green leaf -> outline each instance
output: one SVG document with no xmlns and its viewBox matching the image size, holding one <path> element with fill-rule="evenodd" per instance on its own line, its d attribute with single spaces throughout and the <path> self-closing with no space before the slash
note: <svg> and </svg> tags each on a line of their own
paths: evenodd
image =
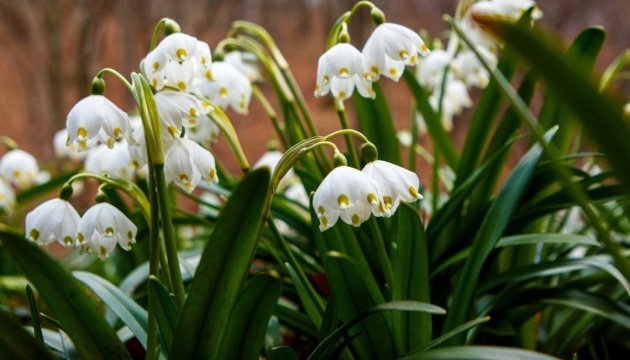
<svg viewBox="0 0 630 360">
<path fill-rule="evenodd" d="M 471 314 L 474 295 L 483 264 L 505 230 L 528 185 L 531 175 L 537 164 L 542 154 L 542 147 L 538 144 L 531 148 L 518 163 L 500 191 L 487 213 L 480 227 L 473 240 L 471 252 L 464 266 L 459 273 L 453 295 L 453 301 L 446 319 L 443 332 L 446 332 L 467 321 Z M 545 138 L 547 142 L 555 132 L 555 128 L 546 133 Z M 463 337 L 457 337 L 458 343 L 463 342 Z"/>
<path fill-rule="evenodd" d="M 411 91 L 417 106 L 418 110 L 423 116 L 429 133 L 434 143 L 450 168 L 456 169 L 459 161 L 459 157 L 455 146 L 442 125 L 437 113 L 429 102 L 429 97 L 425 89 L 419 83 L 412 72 L 405 70 L 403 77 L 407 83 Z"/>
<path fill-rule="evenodd" d="M 270 351 L 268 359 L 271 360 L 297 360 L 297 357 L 295 353 L 290 347 L 286 346 L 280 346 L 274 348 Z"/>
<path fill-rule="evenodd" d="M 305 283 L 304 285 L 294 268 L 289 263 L 285 263 L 286 268 L 288 273 L 290 277 L 293 282 L 295 289 L 304 309 L 309 317 L 312 323 L 315 327 L 319 327 L 322 321 L 322 315 L 316 300 L 312 298 L 310 293 L 307 289 Z"/>
<path fill-rule="evenodd" d="M 229 315 L 247 275 L 269 205 L 269 170 L 265 168 L 254 170 L 245 176 L 230 198 L 217 221 L 215 228 L 204 250 L 184 306 L 171 350 L 171 358 L 196 359 L 216 358 L 217 353 Z"/>
<path fill-rule="evenodd" d="M 309 357 L 308 360 L 320 360 L 328 359 L 330 354 L 334 349 L 334 345 L 353 327 L 367 318 L 382 311 L 405 311 L 422 312 L 432 314 L 438 314 L 442 315 L 446 313 L 445 310 L 435 305 L 410 301 L 393 301 L 395 302 L 384 303 L 359 314 L 354 318 L 338 328 L 319 343 L 319 344 Z"/>
<path fill-rule="evenodd" d="M 392 296 L 392 301 L 410 300 L 428 303 L 430 301 L 427 239 L 423 225 L 416 210 L 406 204 L 401 204 L 393 218 L 392 233 L 396 245 L 392 254 L 393 275 Z M 432 329 L 431 315 L 425 313 L 407 312 L 393 313 L 393 327 L 392 331 L 395 339 L 400 342 L 398 350 L 404 352 L 426 346 L 431 339 Z"/>
<path fill-rule="evenodd" d="M 30 334 L 16 321 L 8 314 L 4 311 L 0 309 L 0 353 L 3 358 L 20 360 L 41 359 L 54 359 L 51 353 L 46 350 L 43 345 Z"/>
<path fill-rule="evenodd" d="M 349 322 L 360 314 L 369 310 L 384 302 L 383 297 L 374 295 L 369 289 L 358 267 L 349 257 L 337 252 L 329 252 L 324 260 L 324 264 L 336 305 L 339 317 L 342 321 Z M 393 335 L 391 331 L 388 319 L 382 314 L 376 314 L 360 324 L 356 330 L 350 332 L 351 336 L 357 335 L 357 331 L 361 333 L 353 342 L 356 346 L 354 348 L 361 358 L 368 359 L 384 359 L 393 358 L 395 352 Z"/>
<path fill-rule="evenodd" d="M 57 261 L 51 258 L 38 247 L 5 225 L 0 224 L 0 236 L 4 248 L 11 254 L 14 261 L 19 264 L 26 276 L 37 289 L 55 317 L 60 320 L 60 326 L 72 339 L 78 351 L 83 357 L 93 359 L 128 359 L 129 355 L 113 330 L 98 310 L 95 303 L 85 294 L 84 290 L 72 276 L 65 271 Z"/>
<path fill-rule="evenodd" d="M 151 293 L 155 294 L 155 301 L 149 303 L 152 308 L 162 341 L 161 342 L 163 351 L 166 355 L 170 354 L 171 345 L 173 341 L 175 329 L 176 329 L 178 324 L 180 313 L 176 305 L 174 297 L 168 291 L 164 285 L 156 278 L 152 276 L 149 278 L 148 285 L 152 289 Z"/>
<path fill-rule="evenodd" d="M 355 93 L 354 99 L 359 121 L 359 130 L 377 147 L 379 159 L 400 165 L 401 161 L 400 149 L 397 136 L 391 114 L 388 107 L 385 96 L 380 86 L 376 82 L 372 84 L 376 95 L 374 99 L 365 98 Z"/>
<path fill-rule="evenodd" d="M 623 119 L 621 104 L 607 96 L 600 93 L 597 87 L 584 71 L 557 49 L 543 41 L 549 39 L 548 34 L 530 31 L 507 23 L 485 19 L 480 19 L 486 27 L 504 40 L 507 45 L 518 53 L 541 73 L 549 87 L 553 89 L 563 101 L 567 103 L 585 127 L 587 132 L 599 145 L 602 150 L 607 154 L 612 165 L 617 169 L 619 177 L 624 183 L 626 190 L 630 192 L 630 169 L 627 165 L 627 158 L 626 154 L 630 153 L 630 129 Z"/>
<path fill-rule="evenodd" d="M 421 360 L 455 359 L 462 360 L 466 359 L 475 360 L 504 360 L 508 359 L 513 360 L 557 360 L 557 358 L 544 354 L 520 349 L 504 347 L 486 346 L 458 346 L 456 347 L 440 348 L 417 354 L 400 358 L 400 360 L 412 360 L 416 359 Z"/>
<path fill-rule="evenodd" d="M 477 326 L 486 322 L 490 321 L 490 317 L 486 316 L 481 318 L 475 319 L 461 325 L 452 330 L 436 339 L 432 340 L 423 351 L 436 347 L 440 344 L 471 329 Z"/>
<path fill-rule="evenodd" d="M 44 344 L 42 329 L 39 317 L 39 312 L 32 289 L 30 285 L 26 285 L 26 291 L 28 302 L 29 302 L 31 319 L 33 323 L 33 327 L 35 338 L 39 344 Z"/>
<path fill-rule="evenodd" d="M 258 358 L 263 345 L 268 323 L 275 305 L 280 295 L 282 282 L 277 278 L 264 273 L 249 280 L 240 293 L 230 315 L 217 357 L 219 359 L 254 359 Z"/>
</svg>

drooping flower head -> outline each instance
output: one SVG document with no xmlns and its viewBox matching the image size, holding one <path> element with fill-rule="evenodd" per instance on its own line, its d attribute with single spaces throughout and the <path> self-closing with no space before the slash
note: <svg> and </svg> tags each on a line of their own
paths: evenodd
<svg viewBox="0 0 630 360">
<path fill-rule="evenodd" d="M 444 93 L 442 96 L 442 124 L 447 131 L 451 130 L 453 126 L 453 117 L 460 114 L 464 108 L 470 107 L 472 104 L 472 100 L 465 85 L 461 80 L 450 77 L 448 77 L 444 89 Z M 439 92 L 435 91 L 429 98 L 430 103 L 434 109 L 438 109 L 440 97 Z"/>
<path fill-rule="evenodd" d="M 451 68 L 454 74 L 464 82 L 469 87 L 485 88 L 489 82 L 489 75 L 487 71 L 483 66 L 475 54 L 470 50 L 464 50 L 459 52 L 453 61 Z M 493 66 L 496 66 L 497 58 L 495 54 L 491 52 L 483 46 L 477 46 L 477 50 L 484 58 L 488 62 Z"/>
<path fill-rule="evenodd" d="M 77 226 L 76 240 L 83 250 L 90 253 L 94 253 L 101 259 L 107 258 L 118 243 L 122 249 L 131 250 L 131 244 L 135 244 L 135 239 L 137 232 L 137 227 L 119 210 L 113 206 L 107 203 L 98 203 L 88 209 L 79 222 Z"/>
<path fill-rule="evenodd" d="M 11 186 L 4 180 L 0 177 L 0 212 L 8 213 L 12 212 L 15 205 L 15 194 Z"/>
<path fill-rule="evenodd" d="M 417 70 L 419 75 L 418 79 L 421 85 L 422 85 L 430 91 L 433 91 L 440 88 L 444 74 L 452 60 L 452 56 L 442 49 L 437 49 L 432 51 L 429 55 L 422 59 Z"/>
<path fill-rule="evenodd" d="M 209 104 L 188 93 L 175 91 L 166 90 L 156 93 L 154 97 L 158 113 L 162 124 L 161 128 L 163 131 L 163 137 L 167 138 L 172 137 L 180 137 L 183 126 L 188 127 L 195 125 L 199 116 L 204 116 L 209 112 L 211 108 Z"/>
<path fill-rule="evenodd" d="M 314 195 L 313 200 L 313 206 L 320 222 L 319 229 L 322 231 L 326 230 L 335 225 L 339 217 L 346 223 L 357 227 L 367 220 L 372 213 L 380 213 L 379 206 L 379 191 L 375 182 L 364 173 L 348 166 L 338 166 L 327 175 L 319 186 Z"/>
<path fill-rule="evenodd" d="M 132 180 L 135 169 L 133 165 L 127 143 L 123 141 L 117 143 L 110 149 L 104 145 L 100 145 L 90 151 L 86 159 L 84 167 L 85 171 L 99 175 L 105 174 L 110 176 L 127 180 Z"/>
<path fill-rule="evenodd" d="M 79 161 L 84 159 L 87 155 L 88 151 L 80 151 L 78 144 L 75 142 L 68 144 L 69 137 L 68 136 L 68 129 L 64 128 L 55 133 L 53 140 L 53 145 L 55 156 L 59 159 L 67 159 L 73 161 Z"/>
<path fill-rule="evenodd" d="M 104 96 L 100 95 L 91 95 L 84 98 L 74 105 L 67 116 L 66 125 L 68 132 L 68 145 L 76 142 L 81 150 L 85 149 L 90 145 L 95 144 L 97 139 L 111 148 L 115 141 L 121 139 L 129 133 L 129 119 L 126 113 Z"/>
<path fill-rule="evenodd" d="M 74 208 L 68 201 L 57 198 L 43 203 L 26 215 L 25 223 L 25 234 L 31 240 L 41 245 L 45 245 L 55 241 L 65 246 L 70 246 L 75 245 L 75 238 L 80 216 Z"/>
<path fill-rule="evenodd" d="M 367 70 L 363 56 L 360 51 L 350 44 L 344 43 L 338 43 L 329 49 L 319 58 L 318 63 L 315 96 L 319 97 L 328 94 L 330 91 L 334 97 L 342 101 L 350 97 L 356 87 L 362 97 L 374 98 L 375 94 L 372 88 L 372 84 Z"/>
<path fill-rule="evenodd" d="M 214 158 L 210 152 L 191 140 L 185 137 L 175 139 L 165 155 L 165 176 L 168 183 L 173 182 L 178 186 L 186 191 L 191 192 L 198 184 L 202 177 L 209 182 L 218 182 L 218 177 L 216 171 Z"/>
<path fill-rule="evenodd" d="M 14 186 L 20 189 L 27 188 L 40 182 L 41 177 L 39 168 L 36 159 L 31 154 L 19 149 L 15 149 L 7 152 L 0 160 L 0 176 Z"/>
<path fill-rule="evenodd" d="M 224 61 L 231 64 L 235 67 L 248 78 L 251 82 L 260 81 L 262 78 L 260 71 L 256 63 L 256 59 L 255 55 L 249 52 L 237 51 L 231 51 L 226 53 L 224 57 Z"/>
<path fill-rule="evenodd" d="M 419 184 L 419 178 L 415 173 L 397 165 L 381 160 L 376 160 L 366 164 L 361 171 L 375 181 L 379 190 L 381 211 L 383 216 L 388 217 L 392 215 L 398 207 L 401 201 L 408 202 L 412 202 L 423 198 L 418 192 Z"/>
<path fill-rule="evenodd" d="M 235 111 L 242 114 L 247 114 L 252 92 L 250 80 L 233 65 L 229 63 L 216 61 L 212 64 L 209 73 L 206 75 L 209 81 L 200 85 L 199 90 L 202 95 L 213 103 L 225 110 L 229 106 Z"/>
<path fill-rule="evenodd" d="M 416 65 L 419 56 L 425 56 L 429 54 L 429 50 L 420 36 L 414 31 L 401 25 L 392 23 L 383 23 L 376 27 L 368 39 L 362 51 L 366 64 L 370 78 L 374 81 L 378 80 L 381 74 L 395 81 L 398 81 L 404 70 L 405 65 Z"/>
</svg>

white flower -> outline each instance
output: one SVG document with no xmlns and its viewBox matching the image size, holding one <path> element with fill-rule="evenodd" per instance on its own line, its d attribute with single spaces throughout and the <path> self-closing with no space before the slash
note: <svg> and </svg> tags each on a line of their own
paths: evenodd
<svg viewBox="0 0 630 360">
<path fill-rule="evenodd" d="M 202 145 L 208 147 L 217 140 L 220 133 L 220 130 L 216 124 L 210 119 L 206 115 L 197 117 L 195 125 L 186 128 L 186 133 L 189 138 Z"/>
<path fill-rule="evenodd" d="M 259 69 L 256 64 L 256 58 L 254 54 L 248 52 L 236 51 L 232 51 L 224 55 L 224 61 L 233 65 L 242 73 L 252 82 L 258 81 L 262 79 Z"/>
<path fill-rule="evenodd" d="M 536 2 L 533 0 L 493 0 L 489 1 L 481 1 L 472 5 L 470 9 L 473 17 L 482 17 L 514 22 L 518 20 L 527 10 L 533 7 L 532 19 L 536 20 L 541 18 L 543 14 L 541 10 L 536 6 Z"/>
<path fill-rule="evenodd" d="M 40 171 L 36 159 L 30 154 L 20 149 L 16 149 L 7 152 L 0 160 L 0 176 L 19 189 L 23 189 L 39 183 L 40 177 Z"/>
<path fill-rule="evenodd" d="M 135 244 L 135 237 L 137 233 L 137 227 L 119 210 L 115 207 L 107 203 L 98 203 L 88 209 L 78 223 L 76 238 L 78 243 L 85 251 L 96 254 L 100 259 L 106 259 L 118 243 L 124 250 L 131 250 L 131 244 Z"/>
<path fill-rule="evenodd" d="M 272 174 L 283 155 L 283 153 L 279 151 L 275 150 L 269 150 L 262 155 L 256 162 L 253 166 L 254 170 L 255 168 L 268 167 Z M 299 180 L 291 168 L 283 177 L 280 181 L 278 185 L 279 192 L 287 188 L 291 184 L 299 182 Z"/>
<path fill-rule="evenodd" d="M 204 83 L 199 86 L 199 90 L 202 95 L 213 103 L 219 106 L 224 110 L 229 106 L 235 111 L 242 114 L 247 114 L 248 108 L 252 93 L 252 87 L 249 79 L 230 63 L 217 61 L 212 63 L 208 75 L 210 81 Z"/>
<path fill-rule="evenodd" d="M 441 49 L 437 49 L 432 51 L 429 55 L 422 59 L 418 68 L 418 72 L 419 74 L 418 79 L 421 85 L 423 85 L 427 90 L 431 91 L 436 89 L 440 89 L 445 70 L 447 69 L 453 58 L 445 51 Z"/>
<path fill-rule="evenodd" d="M 404 70 L 405 65 L 415 65 L 418 59 L 418 55 L 424 56 L 429 54 L 429 50 L 420 36 L 414 31 L 404 26 L 392 23 L 383 23 L 376 27 L 368 39 L 362 51 L 370 77 L 375 81 L 379 78 L 381 74 L 395 81 L 398 81 Z"/>
<path fill-rule="evenodd" d="M 101 95 L 90 95 L 77 103 L 70 111 L 67 117 L 66 124 L 68 131 L 68 144 L 77 142 L 82 150 L 88 147 L 88 140 L 97 139 L 105 143 L 107 146 L 112 147 L 115 140 L 120 139 L 128 133 L 129 121 L 127 114 L 120 109 L 113 103 L 105 97 Z"/>
<path fill-rule="evenodd" d="M 324 179 L 316 191 L 313 198 L 313 206 L 316 212 L 320 222 L 319 228 L 321 232 L 335 225 L 340 216 L 345 223 L 358 227 L 362 223 L 368 219 L 371 213 L 379 214 L 379 194 L 377 186 L 375 182 L 362 172 L 353 168 L 346 166 L 339 166 L 332 170 Z"/>
<path fill-rule="evenodd" d="M 445 85 L 442 100 L 442 124 L 447 131 L 451 130 L 453 125 L 452 121 L 453 117 L 460 114 L 464 108 L 470 107 L 472 105 L 472 101 L 469 96 L 468 91 L 464 83 L 460 80 L 449 77 Z M 434 91 L 434 93 L 430 96 L 429 101 L 433 107 L 437 111 L 439 104 L 439 91 Z"/>
<path fill-rule="evenodd" d="M 6 213 L 11 213 L 15 205 L 15 194 L 13 190 L 9 184 L 5 182 L 1 177 L 0 179 L 0 209 Z"/>
<path fill-rule="evenodd" d="M 301 183 L 297 183 L 289 186 L 284 192 L 285 197 L 293 201 L 306 207 L 308 207 L 309 201 L 309 196 L 304 187 Z"/>
<path fill-rule="evenodd" d="M 470 50 L 462 50 L 453 61 L 452 67 L 453 73 L 465 83 L 469 87 L 475 86 L 481 88 L 486 87 L 489 81 L 489 75 L 475 54 Z M 477 46 L 477 50 L 492 66 L 496 66 L 497 59 L 496 55 L 484 47 L 480 46 Z"/>
<path fill-rule="evenodd" d="M 84 159 L 87 155 L 87 151 L 80 151 L 78 144 L 74 142 L 68 145 L 68 132 L 67 127 L 56 132 L 53 139 L 53 145 L 55 156 L 60 159 L 68 159 L 72 161 L 79 161 Z"/>
<path fill-rule="evenodd" d="M 106 174 L 110 176 L 132 181 L 134 171 L 134 167 L 130 157 L 128 146 L 126 142 L 116 142 L 114 146 L 111 149 L 103 145 L 100 145 L 90 151 L 86 159 L 84 167 L 86 172 L 97 174 L 99 175 Z"/>
<path fill-rule="evenodd" d="M 391 216 L 395 212 L 401 201 L 408 202 L 413 202 L 423 197 L 418 193 L 419 183 L 419 178 L 415 173 L 397 165 L 381 160 L 375 160 L 365 165 L 362 171 L 376 182 L 379 190 L 382 214 L 387 217 Z"/>
<path fill-rule="evenodd" d="M 42 245 L 48 244 L 55 241 L 65 246 L 75 245 L 75 237 L 80 216 L 71 204 L 67 201 L 57 198 L 46 201 L 27 214 L 25 221 L 25 234 L 30 240 Z"/>
<path fill-rule="evenodd" d="M 176 138 L 173 143 L 165 155 L 165 177 L 168 182 L 173 182 L 178 186 L 190 193 L 197 185 L 202 177 L 207 181 L 218 182 L 214 158 L 210 152 L 188 138 Z"/>
<path fill-rule="evenodd" d="M 374 93 L 371 82 L 365 63 L 363 56 L 354 46 L 346 43 L 340 43 L 335 45 L 328 50 L 319 58 L 316 83 L 315 96 L 319 97 L 327 94 L 331 92 L 335 98 L 343 101 L 351 96 L 355 87 L 363 97 L 374 98 Z"/>
<path fill-rule="evenodd" d="M 172 91 L 162 91 L 157 93 L 154 97 L 159 117 L 162 123 L 163 135 L 168 138 L 167 134 L 173 137 L 179 137 L 183 126 L 194 126 L 197 121 L 197 117 L 205 115 L 210 111 L 210 107 L 208 103 L 199 99 L 192 95 L 184 92 Z"/>
</svg>

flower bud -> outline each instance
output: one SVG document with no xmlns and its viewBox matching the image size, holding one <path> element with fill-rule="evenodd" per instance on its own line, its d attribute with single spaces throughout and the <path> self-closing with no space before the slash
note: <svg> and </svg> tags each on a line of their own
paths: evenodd
<svg viewBox="0 0 630 360">
<path fill-rule="evenodd" d="M 91 89 L 91 94 L 94 95 L 103 95 L 103 94 L 105 90 L 105 82 L 102 78 L 97 76 L 92 80 Z"/>
<path fill-rule="evenodd" d="M 374 161 L 378 158 L 378 151 L 376 147 L 373 143 L 369 142 L 367 142 L 362 145 L 361 149 L 362 155 L 363 160 L 367 163 Z"/>
<path fill-rule="evenodd" d="M 339 151 L 335 151 L 335 153 L 333 157 L 333 163 L 335 167 L 343 166 L 347 166 L 347 160 L 345 156 L 340 152 Z"/>
</svg>

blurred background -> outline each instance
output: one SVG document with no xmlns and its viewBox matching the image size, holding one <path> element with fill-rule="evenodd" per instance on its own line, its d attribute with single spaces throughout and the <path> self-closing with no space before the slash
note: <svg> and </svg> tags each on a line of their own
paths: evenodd
<svg viewBox="0 0 630 360">
<path fill-rule="evenodd" d="M 139 60 L 145 56 L 154 25 L 161 17 L 171 17 L 179 23 L 183 31 L 209 43 L 211 48 L 226 35 L 232 21 L 242 19 L 258 23 L 269 31 L 289 62 L 313 113 L 317 126 L 322 133 L 338 129 L 338 121 L 329 99 L 317 99 L 313 97 L 317 59 L 324 50 L 326 37 L 334 20 L 354 4 L 353 0 L 194 0 L 185 1 L 113 0 L 0 0 L 0 120 L 2 124 L 0 135 L 7 135 L 18 141 L 20 147 L 32 153 L 44 164 L 53 159 L 52 137 L 55 132 L 64 127 L 67 113 L 76 101 L 87 95 L 92 77 L 102 67 L 112 67 L 125 75 L 138 70 Z M 603 25 L 608 33 L 605 45 L 597 64 L 597 69 L 600 73 L 619 52 L 630 45 L 630 23 L 624 18 L 630 11 L 630 2 L 626 0 L 610 0 L 603 2 L 584 0 L 539 0 L 538 4 L 544 13 L 542 24 L 558 31 L 565 44 L 577 35 L 582 28 L 593 25 Z M 424 29 L 435 38 L 447 30 L 441 14 L 454 14 L 456 0 L 391 0 L 373 2 L 384 10 L 388 21 L 399 23 L 417 30 Z M 272 128 L 258 104 L 252 102 L 249 116 L 228 113 L 236 127 L 245 150 L 252 163 L 265 151 L 268 140 L 273 138 Z M 399 128 L 409 128 L 409 95 L 403 91 L 390 92 L 394 85 L 390 80 L 382 81 Z M 353 43 L 360 47 L 373 28 L 368 14 L 360 12 L 353 22 L 351 33 Z M 132 110 L 132 98 L 114 79 L 108 77 L 106 95 L 126 111 Z M 466 130 L 466 113 L 455 120 L 454 136 L 457 140 Z M 233 159 L 225 145 L 220 141 L 215 148 L 216 155 L 229 164 Z M 262 85 L 272 99 L 271 89 Z"/>
</svg>

